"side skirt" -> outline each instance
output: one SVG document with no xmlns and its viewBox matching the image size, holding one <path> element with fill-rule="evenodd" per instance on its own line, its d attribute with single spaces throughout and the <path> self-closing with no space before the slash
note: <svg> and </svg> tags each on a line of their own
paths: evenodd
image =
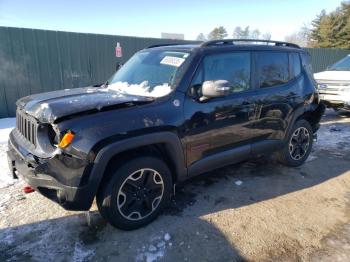
<svg viewBox="0 0 350 262">
<path fill-rule="evenodd" d="M 264 154 L 269 154 L 283 147 L 283 140 L 267 140 L 265 141 L 255 142 L 255 143 L 248 145 L 241 146 L 231 149 L 212 155 L 206 157 L 194 163 L 188 167 L 188 178 L 207 172 L 229 165 L 244 161 L 254 156 Z"/>
</svg>

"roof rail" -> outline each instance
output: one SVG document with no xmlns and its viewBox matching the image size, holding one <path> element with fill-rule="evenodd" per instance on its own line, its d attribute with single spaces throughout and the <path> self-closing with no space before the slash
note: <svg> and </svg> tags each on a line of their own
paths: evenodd
<svg viewBox="0 0 350 262">
<path fill-rule="evenodd" d="M 166 44 L 160 44 L 152 45 L 146 48 L 146 49 L 150 48 L 159 47 L 166 46 L 179 45 L 183 45 L 187 43 L 168 43 Z"/>
<path fill-rule="evenodd" d="M 217 40 L 212 40 L 204 42 L 199 46 L 203 47 L 219 45 L 234 45 L 234 42 L 243 42 L 248 43 L 246 42 L 253 43 L 265 43 L 266 45 L 273 44 L 276 46 L 292 47 L 295 48 L 301 49 L 301 47 L 299 45 L 291 43 L 286 42 L 269 40 L 253 39 L 221 39 Z"/>
</svg>

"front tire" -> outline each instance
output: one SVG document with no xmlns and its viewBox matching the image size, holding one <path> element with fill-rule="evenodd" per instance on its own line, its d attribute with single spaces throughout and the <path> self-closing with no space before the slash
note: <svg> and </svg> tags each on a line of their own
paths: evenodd
<svg viewBox="0 0 350 262">
<path fill-rule="evenodd" d="M 107 180 L 103 184 L 97 195 L 96 200 L 98 208 L 102 217 L 115 227 L 125 230 L 132 230 L 143 226 L 151 222 L 158 216 L 160 212 L 170 199 L 172 187 L 172 180 L 170 171 L 166 164 L 158 158 L 154 157 L 138 157 L 118 166 L 110 168 Z"/>
<path fill-rule="evenodd" d="M 287 142 L 283 148 L 277 153 L 277 157 L 279 162 L 287 166 L 296 167 L 301 165 L 305 162 L 309 155 L 312 149 L 313 141 L 313 131 L 311 126 L 307 120 L 301 119 L 296 122 L 293 127 L 288 137 Z"/>
</svg>

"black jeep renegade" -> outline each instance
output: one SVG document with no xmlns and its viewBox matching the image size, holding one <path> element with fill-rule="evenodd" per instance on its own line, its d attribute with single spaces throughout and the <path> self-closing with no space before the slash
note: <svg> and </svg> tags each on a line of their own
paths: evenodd
<svg viewBox="0 0 350 262">
<path fill-rule="evenodd" d="M 128 230 L 137 228 L 154 220 L 171 197 L 174 185 L 191 177 L 226 165 L 245 160 L 253 156 L 275 152 L 280 161 L 289 166 L 299 166 L 308 158 L 324 109 L 319 100 L 311 70 L 309 55 L 296 45 L 284 42 L 247 40 L 215 40 L 196 45 L 173 45 L 153 46 L 138 52 L 104 84 L 100 86 L 57 91 L 25 97 L 17 101 L 17 126 L 10 134 L 8 155 L 10 167 L 14 176 L 21 175 L 32 188 L 69 210 L 89 210 L 95 197 L 100 214 L 115 227 Z"/>
</svg>

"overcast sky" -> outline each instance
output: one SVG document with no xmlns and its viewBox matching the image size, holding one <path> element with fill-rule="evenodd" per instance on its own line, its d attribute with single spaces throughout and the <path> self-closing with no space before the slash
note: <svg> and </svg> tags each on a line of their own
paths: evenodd
<svg viewBox="0 0 350 262">
<path fill-rule="evenodd" d="M 323 8 L 328 12 L 334 10 L 342 2 L 337 0 L 309 0 L 305 1 L 297 0 L 224 0 L 218 1 L 210 0 L 174 0 L 170 1 L 162 0 L 135 1 L 107 0 L 98 0 L 94 1 L 88 0 L 58 0 L 54 1 L 48 0 L 0 0 L 0 26 L 23 27 L 67 31 L 151 37 L 160 37 L 161 32 L 178 33 L 185 33 L 185 39 L 195 39 L 200 32 L 207 34 L 216 26 L 223 25 L 231 37 L 234 27 L 239 26 L 244 27 L 249 25 L 251 29 L 258 28 L 262 33 L 269 32 L 274 40 L 284 40 L 285 36 L 297 31 L 305 23 L 309 23 Z"/>
</svg>

